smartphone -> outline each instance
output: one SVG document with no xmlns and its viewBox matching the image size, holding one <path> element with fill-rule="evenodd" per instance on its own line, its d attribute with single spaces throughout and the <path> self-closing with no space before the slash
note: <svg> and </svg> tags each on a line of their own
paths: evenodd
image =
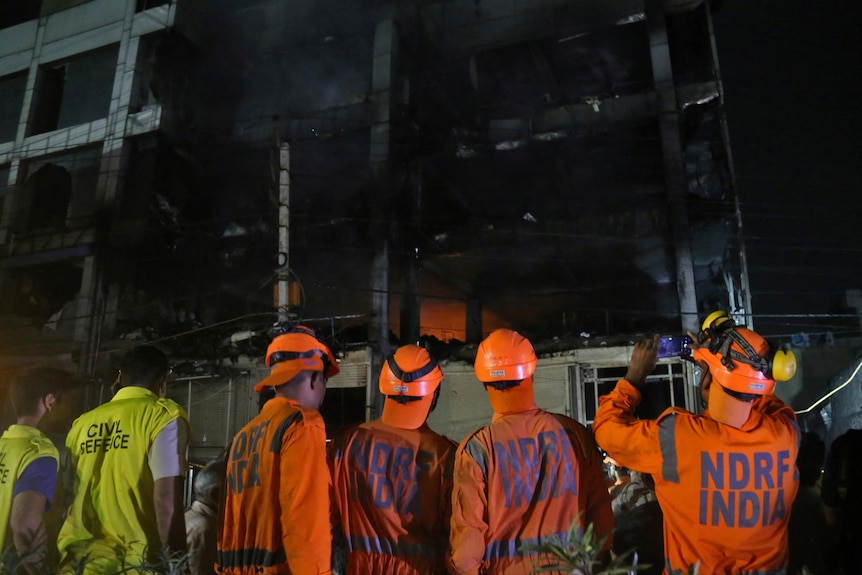
<svg viewBox="0 0 862 575">
<path fill-rule="evenodd" d="M 662 336 L 659 341 L 657 358 L 684 357 L 691 355 L 691 350 L 689 346 L 691 339 L 687 336 Z"/>
</svg>

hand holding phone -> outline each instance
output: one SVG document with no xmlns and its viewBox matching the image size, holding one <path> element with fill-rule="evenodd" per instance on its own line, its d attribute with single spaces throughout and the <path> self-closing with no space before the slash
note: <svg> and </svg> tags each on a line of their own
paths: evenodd
<svg viewBox="0 0 862 575">
<path fill-rule="evenodd" d="M 650 339 L 638 341 L 634 346 L 627 371 L 624 379 L 637 388 L 641 388 L 645 384 L 647 376 L 653 371 L 656 365 L 656 353 L 658 348 L 659 336 L 656 334 Z"/>
<path fill-rule="evenodd" d="M 659 340 L 657 354 L 657 358 L 684 357 L 691 355 L 691 350 L 689 346 L 691 340 L 688 336 L 678 335 L 672 336 L 662 336 Z"/>
</svg>

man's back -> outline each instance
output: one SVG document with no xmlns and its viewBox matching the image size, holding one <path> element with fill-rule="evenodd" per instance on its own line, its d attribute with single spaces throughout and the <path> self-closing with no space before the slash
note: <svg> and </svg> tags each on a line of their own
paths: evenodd
<svg viewBox="0 0 862 575">
<path fill-rule="evenodd" d="M 195 500 L 185 513 L 186 537 L 188 552 L 188 562 L 191 575 L 211 575 L 214 571 L 216 561 L 217 539 L 217 529 L 218 511 L 207 502 Z"/>
<path fill-rule="evenodd" d="M 825 466 L 822 484 L 822 500 L 831 517 L 838 513 L 839 542 L 837 552 L 846 572 L 858 572 L 862 567 L 862 429 L 851 429 L 834 440 L 830 447 Z"/>
<path fill-rule="evenodd" d="M 698 416 L 672 407 L 654 421 L 637 420 L 635 425 L 613 421 L 633 399 L 631 386 L 618 384 L 615 390 L 604 398 L 593 425 L 598 441 L 620 463 L 636 470 L 652 474 L 656 485 L 656 494 L 664 516 L 666 560 L 673 569 L 683 571 L 700 560 L 700 573 L 711 574 L 764 572 L 785 566 L 787 554 L 787 524 L 798 484 L 795 478 L 798 433 L 792 411 L 773 395 L 756 400 L 752 416 L 740 430 L 723 424 L 703 414 Z"/>
<path fill-rule="evenodd" d="M 677 566 L 696 558 L 702 560 L 702 573 L 747 572 L 771 568 L 786 561 L 786 528 L 798 486 L 795 480 L 796 436 L 789 427 L 773 420 L 751 421 L 751 428 L 739 430 L 727 427 L 708 418 L 679 414 L 668 419 L 677 419 L 674 429 L 676 446 L 663 446 L 662 459 L 667 462 L 676 457 L 676 478 L 670 465 L 662 470 L 666 471 L 656 483 L 656 490 L 669 531 L 666 537 L 676 540 L 673 549 L 684 549 L 689 543 L 692 547 L 687 553 L 669 557 L 672 565 Z M 673 424 L 666 420 L 667 428 Z"/>
<path fill-rule="evenodd" d="M 436 574 L 445 572 L 443 558 L 448 538 L 451 501 L 452 469 L 455 447 L 453 443 L 424 425 L 416 429 L 396 428 L 375 420 L 348 429 L 336 435 L 330 446 L 330 463 L 333 475 L 334 505 L 348 544 L 348 573 L 397 573 Z"/>
<path fill-rule="evenodd" d="M 220 520 L 218 550 L 218 573 L 251 574 L 328 573 L 330 569 L 331 539 L 329 498 L 330 476 L 326 464 L 324 423 L 317 411 L 300 407 L 297 402 L 277 395 L 264 405 L 260 414 L 250 421 L 234 438 L 228 459 L 225 491 Z"/>
<path fill-rule="evenodd" d="M 456 456 L 453 500 L 450 569 L 455 573 L 472 573 L 480 560 L 489 573 L 528 573 L 533 566 L 542 564 L 547 558 L 523 557 L 519 545 L 535 545 L 565 537 L 572 522 L 580 515 L 581 527 L 593 522 L 598 536 L 610 535 L 613 525 L 609 496 L 603 482 L 599 453 L 589 433 L 582 425 L 567 417 L 537 409 L 495 416 L 492 423 L 469 436 L 459 446 Z M 487 529 L 476 528 L 487 521 Z"/>
<path fill-rule="evenodd" d="M 154 479 L 150 467 L 150 451 L 157 436 L 171 421 L 182 420 L 183 427 L 187 425 L 186 413 L 174 402 L 159 398 L 149 390 L 133 386 L 120 389 L 110 402 L 84 414 L 75 421 L 66 441 L 75 472 L 73 501 L 59 537 L 58 544 L 63 565 L 86 558 L 92 567 L 109 573 L 116 570 L 119 562 L 134 566 L 146 561 L 155 561 L 162 546 L 157 525 L 154 498 Z"/>
</svg>

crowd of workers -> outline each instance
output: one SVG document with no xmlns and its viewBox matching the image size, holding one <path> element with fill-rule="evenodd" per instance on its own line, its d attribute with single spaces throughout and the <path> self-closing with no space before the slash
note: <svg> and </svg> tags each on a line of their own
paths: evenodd
<svg viewBox="0 0 862 575">
<path fill-rule="evenodd" d="M 11 384 L 10 397 L 17 420 L 0 438 L 0 535 L 7 572 L 112 574 L 147 571 L 175 553 L 184 556 L 190 573 L 254 574 L 527 574 L 560 562 L 547 545 L 574 550 L 573 533 L 593 532 L 597 569 L 633 548 L 655 573 L 778 575 L 806 567 L 813 573 L 862 574 L 859 522 L 860 431 L 837 439 L 827 458 L 821 497 L 816 486 L 826 448 L 816 437 L 800 434 L 793 411 L 774 395 L 775 384 L 794 375 L 793 353 L 772 347 L 760 336 L 719 311 L 709 316 L 693 339 L 692 359 L 701 370 L 699 386 L 705 409 L 698 415 L 673 406 L 652 421 L 634 415 L 656 361 L 657 337 L 636 343 L 626 374 L 600 402 L 591 430 L 571 418 L 536 407 L 532 383 L 538 360 L 531 342 L 514 330 L 496 329 L 479 345 L 473 366 L 494 411 L 491 421 L 456 444 L 426 425 L 445 378 L 436 360 L 425 348 L 406 344 L 384 361 L 378 387 L 385 397 L 381 418 L 341 430 L 328 441 L 320 409 L 328 379 L 340 373 L 333 351 L 311 330 L 298 325 L 275 337 L 265 353 L 270 372 L 254 389 L 268 397 L 258 414 L 236 434 L 224 458 L 209 464 L 194 476 L 195 502 L 184 510 L 183 486 L 190 429 L 186 413 L 164 395 L 169 361 L 157 347 L 143 344 L 124 355 L 112 400 L 76 418 L 65 440 L 73 482 L 68 498 L 60 495 L 59 451 L 38 427 L 76 386 L 73 377 L 57 369 L 37 368 L 26 371 Z M 837 557 L 825 556 L 830 525 L 842 525 Z"/>
</svg>

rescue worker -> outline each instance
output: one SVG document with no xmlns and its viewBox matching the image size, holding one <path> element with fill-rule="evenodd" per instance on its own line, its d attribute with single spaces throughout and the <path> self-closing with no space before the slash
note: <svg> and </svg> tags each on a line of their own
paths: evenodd
<svg viewBox="0 0 862 575">
<path fill-rule="evenodd" d="M 0 552 L 13 553 L 4 558 L 14 563 L 0 566 L 0 571 L 12 573 L 18 572 L 15 563 L 31 574 L 48 573 L 56 566 L 56 531 L 52 534 L 47 532 L 45 516 L 54 501 L 59 459 L 58 450 L 46 435 L 38 429 L 40 423 L 76 385 L 72 375 L 62 370 L 44 367 L 27 369 L 12 381 L 8 392 L 16 420 L 0 437 L 0 545 Z"/>
<path fill-rule="evenodd" d="M 382 415 L 379 419 L 353 426 L 335 435 L 329 447 L 333 484 L 334 523 L 345 536 L 347 548 L 347 575 L 441 575 L 445 573 L 445 552 L 448 539 L 454 443 L 430 429 L 426 422 L 438 399 L 443 374 L 437 362 L 425 348 L 406 344 L 385 360 L 379 379 L 379 390 L 385 397 Z"/>
<path fill-rule="evenodd" d="M 341 371 L 333 353 L 309 328 L 295 325 L 274 338 L 268 347 L 265 360 L 272 372 L 253 388 L 259 393 L 273 387 L 276 394 L 263 405 L 260 412 L 234 437 L 228 458 L 225 491 L 220 520 L 216 572 L 226 574 L 327 574 L 331 572 L 330 476 L 326 460 L 326 436 L 324 422 L 318 410 L 323 400 L 328 379 Z"/>
<path fill-rule="evenodd" d="M 188 564 L 190 575 L 212 575 L 215 571 L 217 541 L 219 500 L 225 472 L 224 460 L 217 460 L 209 463 L 197 472 L 194 478 L 194 500 L 189 508 L 185 513 L 186 535 L 186 540 L 188 552 Z"/>
<path fill-rule="evenodd" d="M 547 564 L 551 557 L 521 550 L 521 546 L 565 542 L 568 530 L 575 520 L 582 530 L 592 523 L 597 537 L 604 538 L 604 549 L 610 549 L 613 520 L 609 496 L 603 477 L 601 456 L 589 431 L 581 424 L 566 416 L 547 412 L 537 407 L 534 401 L 533 380 L 537 359 L 532 344 L 519 333 L 508 329 L 499 329 L 491 333 L 479 346 L 475 362 L 475 374 L 486 388 L 494 414 L 491 423 L 466 437 L 458 447 L 455 460 L 450 545 L 448 568 L 452 574 L 526 574 L 536 567 Z"/>
<path fill-rule="evenodd" d="M 834 440 L 829 448 L 823 473 L 821 497 L 826 524 L 835 532 L 836 541 L 832 555 L 836 564 L 842 568 L 845 575 L 852 573 L 862 573 L 862 430 L 851 428 Z"/>
<path fill-rule="evenodd" d="M 688 572 L 689 567 L 699 563 L 698 575 L 784 573 L 788 563 L 787 524 L 798 486 L 795 467 L 799 434 L 793 411 L 773 394 L 776 381 L 787 381 L 796 370 L 793 352 L 772 348 L 758 333 L 736 325 L 726 312 L 715 312 L 707 317 L 698 336 L 692 336 L 693 359 L 701 369 L 700 388 L 707 410 L 697 415 L 676 407 L 667 408 L 656 420 L 640 420 L 633 416 L 647 378 L 655 367 L 658 337 L 635 344 L 627 372 L 611 393 L 601 398 L 593 426 L 597 441 L 611 456 L 625 466 L 654 476 L 656 495 L 664 516 L 665 572 Z"/>
<path fill-rule="evenodd" d="M 70 453 L 75 477 L 71 504 L 58 539 L 62 570 L 75 573 L 81 563 L 85 573 L 107 575 L 147 565 L 159 565 L 167 555 L 185 553 L 184 496 L 184 480 L 187 469 L 187 447 L 190 433 L 187 414 L 179 405 L 164 397 L 169 370 L 167 358 L 161 350 L 151 345 L 141 345 L 126 353 L 121 363 L 116 392 L 110 401 L 80 416 L 73 424 L 66 443 Z"/>
</svg>

